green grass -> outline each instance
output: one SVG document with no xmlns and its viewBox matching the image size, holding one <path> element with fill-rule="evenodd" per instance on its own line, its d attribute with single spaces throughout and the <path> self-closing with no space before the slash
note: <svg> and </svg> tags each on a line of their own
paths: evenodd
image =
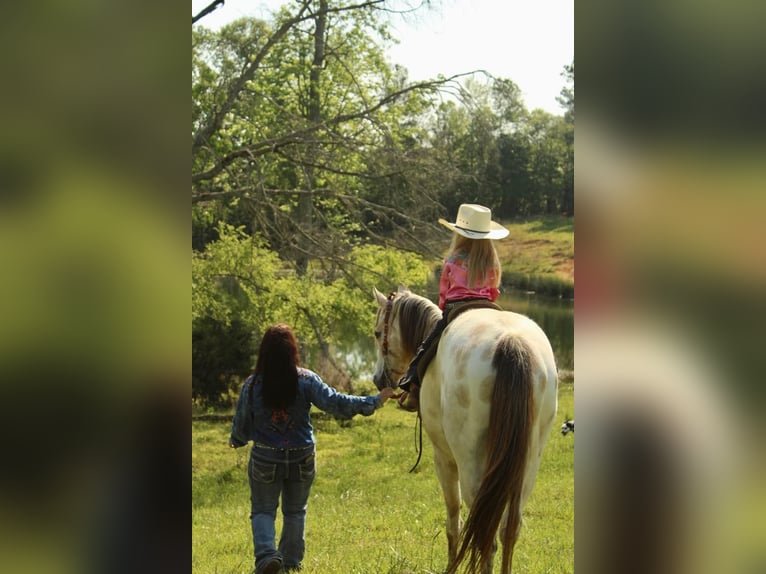
<svg viewBox="0 0 766 574">
<path fill-rule="evenodd" d="M 574 217 L 547 216 L 525 221 L 506 221 L 502 223 L 511 231 L 508 238 L 495 242 L 503 270 L 503 282 L 506 286 L 535 291 L 539 293 L 572 297 L 574 289 Z"/>
<path fill-rule="evenodd" d="M 317 477 L 310 495 L 306 534 L 307 544 L 303 574 L 424 574 L 444 571 L 447 558 L 444 506 L 441 491 L 433 469 L 431 445 L 424 435 L 424 454 L 416 473 L 407 473 L 415 460 L 415 415 L 402 411 L 391 401 L 371 417 L 357 417 L 351 421 L 339 422 L 319 411 L 312 415 L 317 439 Z M 248 573 L 252 571 L 252 544 L 249 523 L 249 489 L 245 474 L 250 448 L 228 449 L 229 422 L 192 421 L 192 480 L 193 536 L 192 559 L 193 572 L 200 574 Z M 573 413 L 573 384 L 560 384 L 559 413 L 549 439 L 534 490 L 524 512 L 524 522 L 514 557 L 514 573 L 572 573 L 574 569 L 574 488 L 573 473 L 574 437 L 557 432 L 561 422 Z M 499 552 L 495 564 L 499 570 Z"/>
</svg>

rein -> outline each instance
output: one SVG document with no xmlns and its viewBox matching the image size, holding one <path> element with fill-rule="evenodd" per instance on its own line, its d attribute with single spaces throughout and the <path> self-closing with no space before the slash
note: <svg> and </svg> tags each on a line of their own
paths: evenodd
<svg viewBox="0 0 766 574">
<path fill-rule="evenodd" d="M 384 362 L 383 374 L 390 387 L 394 388 L 393 382 L 389 373 L 390 370 L 387 359 L 389 349 L 388 338 L 394 299 L 397 295 L 397 291 L 391 291 L 387 297 L 386 302 L 386 307 L 384 311 L 383 332 L 382 336 L 381 351 Z M 418 435 L 416 446 L 418 454 L 417 460 L 408 473 L 414 472 L 418 465 L 421 459 L 423 450 L 422 445 L 422 420 L 420 412 L 419 404 L 416 422 L 416 432 Z M 407 395 L 404 391 L 393 395 L 392 398 L 400 400 Z"/>
<path fill-rule="evenodd" d="M 419 405 L 418 406 L 418 410 L 416 422 L 416 433 L 419 429 L 418 438 L 418 443 L 416 446 L 418 452 L 418 456 L 416 461 L 412 468 L 407 472 L 411 473 L 414 472 L 418 465 L 421 459 L 423 450 L 422 443 L 422 437 L 423 427 L 421 415 Z"/>
</svg>

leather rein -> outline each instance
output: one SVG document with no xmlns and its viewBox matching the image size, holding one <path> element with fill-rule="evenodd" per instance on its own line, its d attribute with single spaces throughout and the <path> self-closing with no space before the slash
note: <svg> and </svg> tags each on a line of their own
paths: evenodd
<svg viewBox="0 0 766 574">
<path fill-rule="evenodd" d="M 388 362 L 388 350 L 389 352 L 388 337 L 394 298 L 396 297 L 397 292 L 393 291 L 389 293 L 386 302 L 386 307 L 384 313 L 384 318 L 381 348 L 384 364 L 383 374 L 389 387 L 396 388 L 395 384 L 390 375 L 390 368 Z M 422 422 L 419 405 L 418 408 L 416 426 L 416 447 L 418 454 L 416 462 L 409 471 L 411 473 L 415 471 L 422 457 Z M 393 395 L 392 398 L 398 400 L 401 407 L 401 402 L 406 398 L 407 393 L 403 391 Z"/>
</svg>

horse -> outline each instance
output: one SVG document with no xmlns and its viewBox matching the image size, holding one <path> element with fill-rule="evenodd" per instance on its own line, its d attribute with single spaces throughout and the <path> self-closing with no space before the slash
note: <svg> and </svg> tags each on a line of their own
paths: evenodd
<svg viewBox="0 0 766 574">
<path fill-rule="evenodd" d="M 520 314 L 492 309 L 471 309 L 457 316 L 443 332 L 436 354 L 423 375 L 420 393 L 420 420 L 433 446 L 435 470 L 443 492 L 447 515 L 448 563 L 447 574 L 455 574 L 463 563 L 471 572 L 492 573 L 498 530 L 502 544 L 502 572 L 510 574 L 514 547 L 519 535 L 522 511 L 534 485 L 543 450 L 556 417 L 558 376 L 551 344 L 541 328 L 529 318 Z M 387 297 L 373 288 L 378 307 L 374 333 L 377 350 L 377 359 L 373 381 L 378 388 L 395 387 L 421 342 L 442 314 L 439 308 L 429 300 L 401 287 Z M 465 525 L 461 525 L 461 496 L 469 510 Z"/>
</svg>

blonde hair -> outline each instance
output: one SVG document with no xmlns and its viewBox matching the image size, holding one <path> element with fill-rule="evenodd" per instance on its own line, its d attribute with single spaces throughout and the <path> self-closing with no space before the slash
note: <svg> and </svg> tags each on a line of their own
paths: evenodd
<svg viewBox="0 0 766 574">
<path fill-rule="evenodd" d="M 468 284 L 469 288 L 480 286 L 485 282 L 492 282 L 487 286 L 496 287 L 500 286 L 502 270 L 498 255 L 492 239 L 472 239 L 453 232 L 453 236 L 447 257 L 452 255 L 461 254 L 466 257 Z"/>
</svg>

